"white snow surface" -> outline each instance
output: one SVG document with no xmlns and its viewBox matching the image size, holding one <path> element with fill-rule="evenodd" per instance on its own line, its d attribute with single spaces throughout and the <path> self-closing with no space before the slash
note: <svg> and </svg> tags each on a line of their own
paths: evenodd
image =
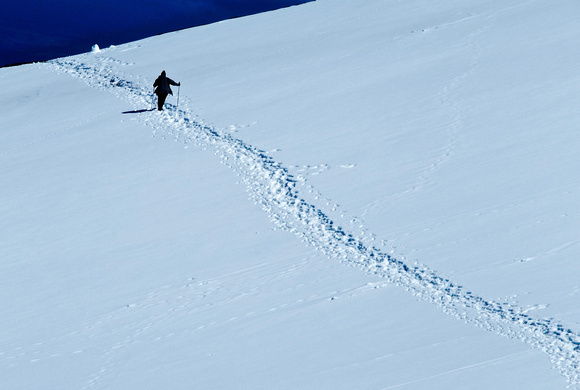
<svg viewBox="0 0 580 390">
<path fill-rule="evenodd" d="M 580 382 L 580 236 L 580 161 L 578 157 L 580 97 L 578 2 L 537 0 L 405 0 L 320 0 L 304 5 L 190 29 L 46 63 L 0 69 L 0 314 L 0 381 L 4 389 L 577 389 Z M 150 111 L 152 83 L 161 70 L 180 83 L 163 112 Z"/>
</svg>

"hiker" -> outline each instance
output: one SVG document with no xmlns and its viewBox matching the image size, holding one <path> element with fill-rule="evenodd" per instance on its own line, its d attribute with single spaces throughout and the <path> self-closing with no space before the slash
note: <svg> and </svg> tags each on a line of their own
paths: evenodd
<svg viewBox="0 0 580 390">
<path fill-rule="evenodd" d="M 159 111 L 163 110 L 163 107 L 168 94 L 174 95 L 169 85 L 180 86 L 180 83 L 177 83 L 171 79 L 166 76 L 165 70 L 163 70 L 161 74 L 155 81 L 153 85 L 155 87 L 154 93 L 158 95 L 158 109 Z"/>
</svg>

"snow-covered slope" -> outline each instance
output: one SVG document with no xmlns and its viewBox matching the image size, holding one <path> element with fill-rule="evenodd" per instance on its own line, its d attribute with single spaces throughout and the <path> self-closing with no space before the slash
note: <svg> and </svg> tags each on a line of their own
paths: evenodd
<svg viewBox="0 0 580 390">
<path fill-rule="evenodd" d="M 580 382 L 580 329 L 578 268 L 579 179 L 573 175 L 580 164 L 575 157 L 578 78 L 574 45 L 580 32 L 575 19 L 579 6 L 575 2 L 521 1 L 341 1 L 320 0 L 305 5 L 174 33 L 49 63 L 1 69 L 0 195 L 1 271 L 0 378 L 9 389 L 155 389 L 159 388 L 412 389 L 557 389 Z M 151 111 L 151 84 L 162 69 L 183 85 L 164 112 Z"/>
</svg>

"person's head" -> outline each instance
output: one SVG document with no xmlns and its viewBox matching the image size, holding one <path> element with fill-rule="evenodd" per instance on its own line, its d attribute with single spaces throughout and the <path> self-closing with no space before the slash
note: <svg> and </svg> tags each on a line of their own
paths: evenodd
<svg viewBox="0 0 580 390">
<path fill-rule="evenodd" d="M 161 76 L 166 76 L 166 73 L 164 69 L 161 74 Z"/>
</svg>

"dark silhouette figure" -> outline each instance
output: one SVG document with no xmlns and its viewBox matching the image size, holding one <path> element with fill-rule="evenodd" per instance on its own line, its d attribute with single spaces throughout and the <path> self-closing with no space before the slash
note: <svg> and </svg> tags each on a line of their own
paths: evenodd
<svg viewBox="0 0 580 390">
<path fill-rule="evenodd" d="M 158 97 L 158 110 L 163 110 L 163 107 L 168 94 L 173 95 L 172 91 L 170 87 L 172 85 L 176 86 L 180 86 L 180 83 L 177 83 L 171 79 L 166 76 L 165 70 L 163 70 L 161 74 L 155 81 L 153 85 L 155 88 L 154 92 Z"/>
</svg>

